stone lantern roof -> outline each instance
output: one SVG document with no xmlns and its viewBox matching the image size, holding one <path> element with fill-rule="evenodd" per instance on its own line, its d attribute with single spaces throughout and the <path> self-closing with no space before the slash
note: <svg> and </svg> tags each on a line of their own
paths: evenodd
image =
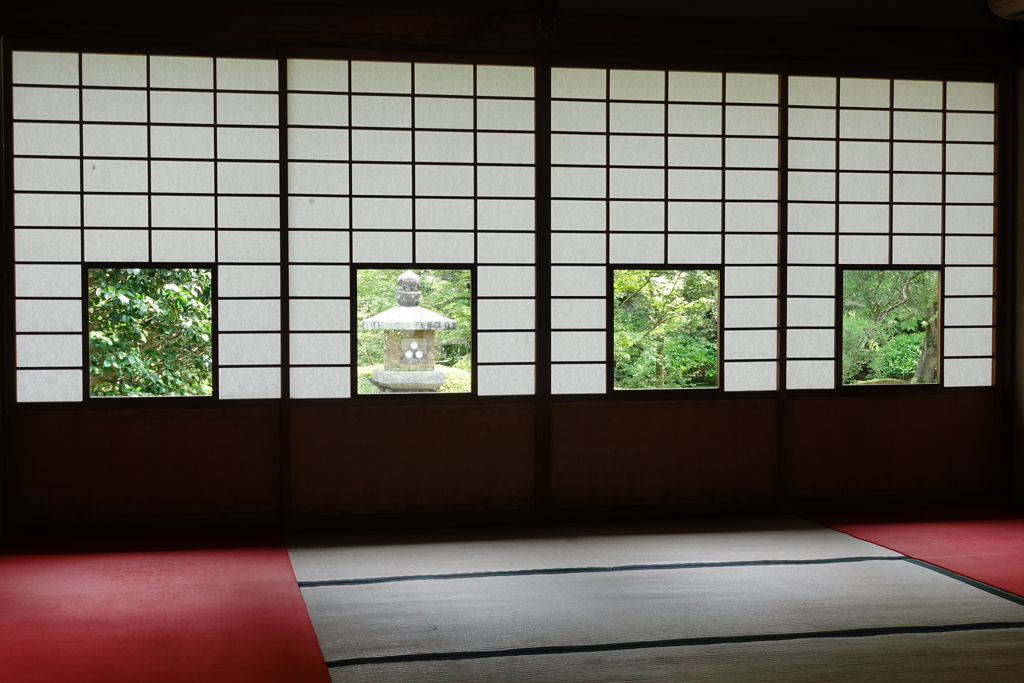
<svg viewBox="0 0 1024 683">
<path fill-rule="evenodd" d="M 456 330 L 456 321 L 419 306 L 420 294 L 420 277 L 411 271 L 407 271 L 398 278 L 398 288 L 397 297 L 399 305 L 363 320 L 363 328 L 369 330 Z"/>
</svg>

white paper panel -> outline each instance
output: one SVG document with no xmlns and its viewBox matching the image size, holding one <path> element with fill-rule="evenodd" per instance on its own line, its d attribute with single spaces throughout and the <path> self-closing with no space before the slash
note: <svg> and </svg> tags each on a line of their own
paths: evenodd
<svg viewBox="0 0 1024 683">
<path fill-rule="evenodd" d="M 787 358 L 828 358 L 834 356 L 834 340 L 835 334 L 832 329 L 822 329 L 818 330 L 788 330 L 787 335 Z"/>
<path fill-rule="evenodd" d="M 888 249 L 889 243 L 886 236 L 872 236 L 844 235 L 839 237 L 839 262 L 843 264 L 888 264 Z"/>
<path fill-rule="evenodd" d="M 675 264 L 718 264 L 722 262 L 722 236 L 715 234 L 671 234 L 668 238 L 668 262 Z"/>
<path fill-rule="evenodd" d="M 280 334 L 222 334 L 218 336 L 218 362 L 220 366 L 241 365 L 278 365 L 281 361 L 281 345 Z"/>
<path fill-rule="evenodd" d="M 789 298 L 787 304 L 787 325 L 791 327 L 830 327 L 835 325 L 835 300 L 831 298 Z"/>
<path fill-rule="evenodd" d="M 73 159 L 50 159 L 16 158 L 14 162 L 14 182 L 15 190 L 41 191 L 80 191 L 80 168 L 78 162 Z"/>
<path fill-rule="evenodd" d="M 726 102 L 761 103 L 778 103 L 778 97 L 779 77 L 774 74 L 757 74 L 729 73 L 726 76 Z"/>
<path fill-rule="evenodd" d="M 945 259 L 947 264 L 961 264 L 988 265 L 993 263 L 994 253 L 993 239 L 989 237 L 969 237 L 951 236 L 946 238 L 945 245 L 946 250 Z"/>
<path fill-rule="evenodd" d="M 350 367 L 307 368 L 299 367 L 290 369 L 290 394 L 292 398 L 300 399 L 305 398 L 349 398 L 351 394 L 350 377 Z"/>
<path fill-rule="evenodd" d="M 606 171 L 602 168 L 576 168 L 552 167 L 551 173 L 552 197 L 583 197 L 604 198 L 607 192 L 606 185 Z"/>
<path fill-rule="evenodd" d="M 791 361 L 786 363 L 786 385 L 788 389 L 834 389 L 834 361 Z"/>
<path fill-rule="evenodd" d="M 280 368 L 226 368 L 220 370 L 218 374 L 218 391 L 221 399 L 238 399 L 279 398 L 281 393 L 280 388 Z"/>
<path fill-rule="evenodd" d="M 722 102 L 722 74 L 718 73 L 696 72 L 669 72 L 669 90 L 668 99 L 672 101 L 707 102 Z"/>
<path fill-rule="evenodd" d="M 280 210 L 278 197 L 230 197 L 220 196 L 217 202 L 219 228 L 238 228 L 277 229 L 280 224 Z M 335 201 L 331 198 L 322 198 L 317 201 L 326 202 Z"/>
<path fill-rule="evenodd" d="M 725 199 L 777 200 L 778 196 L 778 171 L 746 171 L 730 170 L 725 172 Z"/>
<path fill-rule="evenodd" d="M 215 232 L 211 230 L 155 230 L 151 236 L 153 261 L 213 262 L 215 258 Z"/>
<path fill-rule="evenodd" d="M 478 361 L 482 363 L 493 362 L 533 362 L 535 358 L 535 332 L 516 332 L 514 333 L 482 333 L 478 334 L 476 350 Z"/>
<path fill-rule="evenodd" d="M 82 367 L 82 335 L 17 335 L 16 352 L 16 358 L 17 366 L 21 368 L 38 367 Z"/>
<path fill-rule="evenodd" d="M 217 88 L 223 90 L 255 90 L 276 91 L 278 87 L 278 62 L 274 60 L 217 58 L 216 62 Z"/>
<path fill-rule="evenodd" d="M 280 238 L 275 232 L 222 231 L 218 235 L 218 257 L 220 262 L 260 262 L 273 263 L 280 261 Z"/>
<path fill-rule="evenodd" d="M 668 143 L 669 165 L 678 166 L 719 167 L 722 163 L 722 139 L 717 137 L 670 137 Z M 656 138 L 645 138 L 656 141 L 659 145 L 663 142 Z M 769 141 L 748 141 L 752 142 L 771 142 Z"/>
<path fill-rule="evenodd" d="M 13 92 L 13 114 L 15 119 L 29 119 L 58 121 L 63 120 L 77 121 L 79 117 L 79 103 L 78 90 L 45 88 L 14 87 Z"/>
<path fill-rule="evenodd" d="M 977 359 L 951 359 L 944 361 L 943 385 L 948 387 L 955 386 L 991 386 L 993 382 L 993 373 L 992 360 L 985 358 Z"/>
<path fill-rule="evenodd" d="M 281 295 L 280 276 L 280 266 L 235 266 L 223 265 L 218 268 L 217 277 L 218 297 L 275 297 Z"/>
<path fill-rule="evenodd" d="M 946 87 L 946 108 L 952 110 L 994 111 L 995 107 L 995 84 L 989 83 L 947 82 Z"/>
<path fill-rule="evenodd" d="M 845 138 L 878 139 L 889 139 L 889 113 L 884 111 L 841 110 L 840 115 L 840 137 Z"/>
<path fill-rule="evenodd" d="M 551 394 L 603 394 L 606 390 L 606 367 L 603 363 L 598 365 L 586 364 L 559 364 L 551 366 Z"/>
<path fill-rule="evenodd" d="M 416 226 L 417 230 L 472 230 L 474 226 L 474 201 L 470 199 L 415 199 L 415 213 Z"/>
<path fill-rule="evenodd" d="M 435 165 L 429 166 L 417 165 L 415 169 L 416 191 L 417 195 L 432 196 L 465 196 L 472 197 L 474 193 L 474 166 L 447 166 Z"/>
<path fill-rule="evenodd" d="M 945 294 L 949 296 L 965 296 L 992 295 L 994 291 L 994 276 L 993 269 L 985 267 L 965 268 L 948 267 L 944 271 L 943 278 Z"/>
<path fill-rule="evenodd" d="M 938 172 L 943 170 L 942 162 L 943 146 L 939 144 L 915 143 L 893 143 L 893 170 L 900 171 L 933 171 Z"/>
<path fill-rule="evenodd" d="M 663 166 L 665 162 L 665 142 L 663 138 L 648 136 L 635 136 L 613 135 L 609 139 L 610 149 L 610 161 L 611 165 L 642 166 Z M 681 138 L 673 138 L 672 141 L 679 141 Z"/>
<path fill-rule="evenodd" d="M 356 199 L 353 203 L 353 218 L 354 228 L 385 229 L 407 229 L 412 227 L 412 201 L 408 199 L 376 199 Z"/>
<path fill-rule="evenodd" d="M 844 170 L 869 170 L 884 171 L 889 170 L 889 143 L 883 142 L 841 141 L 839 150 L 840 168 Z"/>
<path fill-rule="evenodd" d="M 945 328 L 943 338 L 943 356 L 991 356 L 994 350 L 992 328 Z"/>
<path fill-rule="evenodd" d="M 478 394 L 482 396 L 489 395 L 529 395 L 535 392 L 535 370 L 533 365 L 516 365 L 494 366 L 482 365 L 477 368 L 478 380 Z"/>
<path fill-rule="evenodd" d="M 887 233 L 889 229 L 889 219 L 890 207 L 886 204 L 839 204 L 839 232 L 846 232 L 863 233 L 867 232 L 876 233 Z"/>
<path fill-rule="evenodd" d="M 415 93 L 420 94 L 453 95 L 474 95 L 473 69 L 471 65 L 417 63 L 414 67 Z"/>
<path fill-rule="evenodd" d="M 347 364 L 351 363 L 350 346 L 350 334 L 323 334 L 291 333 L 290 338 L 290 362 L 294 364 Z"/>
<path fill-rule="evenodd" d="M 724 327 L 729 328 L 745 328 L 776 327 L 778 320 L 778 304 L 776 299 L 752 299 L 730 298 L 725 300 L 724 309 Z"/>
<path fill-rule="evenodd" d="M 411 235 L 407 233 L 389 232 L 375 232 L 354 232 L 353 237 L 353 253 L 352 258 L 354 262 L 369 263 L 377 262 L 386 263 L 408 263 L 413 260 Z"/>
<path fill-rule="evenodd" d="M 288 159 L 333 160 L 348 160 L 348 130 L 309 129 L 301 128 L 288 128 Z M 357 131 L 364 134 L 370 131 Z"/>
<path fill-rule="evenodd" d="M 551 155 L 553 164 L 583 164 L 604 165 L 606 161 L 606 140 L 603 136 L 589 135 L 552 134 L 551 139 Z"/>
<path fill-rule="evenodd" d="M 481 65 L 477 65 L 477 95 L 485 96 L 534 97 L 534 67 Z"/>
<path fill-rule="evenodd" d="M 840 106 L 847 107 L 877 107 L 888 108 L 890 103 L 889 95 L 890 89 L 890 82 L 885 79 L 841 78 L 840 82 Z"/>
<path fill-rule="evenodd" d="M 777 267 L 753 266 L 755 267 L 729 267 L 725 268 L 724 292 L 726 296 L 773 296 L 777 294 L 778 280 Z"/>
<path fill-rule="evenodd" d="M 474 159 L 473 133 L 463 132 L 415 131 L 415 151 L 416 161 L 461 162 L 473 163 Z"/>
<path fill-rule="evenodd" d="M 888 174 L 850 173 L 839 173 L 839 195 L 840 201 L 851 201 L 882 202 L 889 201 L 889 186 L 890 178 Z"/>
<path fill-rule="evenodd" d="M 837 85 L 835 78 L 790 76 L 788 83 L 789 87 L 788 96 L 790 105 L 822 106 L 835 106 Z"/>
<path fill-rule="evenodd" d="M 943 325 L 948 326 L 964 326 L 971 325 L 992 326 L 994 319 L 994 303 L 991 298 L 983 297 L 976 297 L 972 298 L 945 298 L 943 304 Z"/>
<path fill-rule="evenodd" d="M 648 71 L 612 69 L 609 73 L 609 98 L 615 100 L 644 100 L 663 101 L 665 97 L 665 73 L 661 71 Z"/>
<path fill-rule="evenodd" d="M 81 198 L 76 195 L 16 194 L 15 199 L 15 224 L 21 226 L 79 226 L 81 222 Z"/>
<path fill-rule="evenodd" d="M 76 124 L 14 123 L 13 149 L 14 154 L 58 156 L 78 156 L 80 148 L 79 143 L 79 130 Z"/>
<path fill-rule="evenodd" d="M 722 199 L 722 175 L 721 171 L 703 170 L 682 170 L 670 169 L 669 174 L 669 197 L 675 199 Z"/>
<path fill-rule="evenodd" d="M 774 235 L 725 235 L 725 255 L 726 263 L 734 264 L 745 263 L 776 263 L 778 256 L 778 238 Z"/>
<path fill-rule="evenodd" d="M 836 219 L 834 206 L 827 204 L 794 204 L 788 206 L 788 231 L 792 233 L 797 232 L 834 232 L 836 228 Z"/>
<path fill-rule="evenodd" d="M 727 135 L 742 135 L 775 136 L 779 135 L 778 109 L 774 107 L 757 107 L 727 106 L 725 128 Z"/>
<path fill-rule="evenodd" d="M 665 257 L 665 239 L 663 235 L 624 234 L 612 234 L 610 238 L 610 253 L 609 260 L 614 263 L 620 263 L 631 264 L 635 263 L 656 264 L 664 263 Z"/>
<path fill-rule="evenodd" d="M 477 302 L 477 330 L 498 330 L 511 329 L 528 330 L 533 329 L 535 324 L 535 305 L 533 300 L 513 299 L 484 299 Z"/>
<path fill-rule="evenodd" d="M 294 265 L 289 267 L 290 279 L 289 287 L 291 296 L 349 296 L 349 268 L 345 266 L 328 266 Z"/>
<path fill-rule="evenodd" d="M 894 236 L 892 246 L 892 264 L 940 264 L 942 247 L 941 238 L 937 236 Z"/>
<path fill-rule="evenodd" d="M 952 144 L 946 144 L 946 170 L 950 172 L 971 172 L 992 173 L 995 169 L 995 145 L 982 145 L 974 144 L 970 145 Z"/>
<path fill-rule="evenodd" d="M 145 91 L 114 90 L 93 90 L 87 89 L 82 92 L 83 121 L 135 122 L 146 122 L 148 114 L 147 107 L 147 95 Z"/>
<path fill-rule="evenodd" d="M 773 330 L 727 330 L 724 334 L 725 339 L 724 348 L 724 356 L 725 360 L 750 359 L 776 358 L 777 332 Z"/>
<path fill-rule="evenodd" d="M 551 220 L 553 230 L 592 231 L 605 231 L 607 218 L 606 210 L 607 204 L 603 201 L 563 201 L 555 200 L 551 203 L 552 213 Z"/>
<path fill-rule="evenodd" d="M 356 160 L 379 161 L 412 161 L 412 137 L 409 131 L 353 130 L 352 134 L 352 157 Z M 316 131 L 318 135 L 328 131 Z M 343 131 L 330 131 L 334 132 L 343 133 Z M 344 144 L 339 140 L 338 145 Z"/>
<path fill-rule="evenodd" d="M 236 159 L 277 160 L 279 155 L 279 134 L 277 129 L 237 128 L 218 128 L 217 136 L 218 154 L 219 159 Z"/>
<path fill-rule="evenodd" d="M 554 299 L 551 303 L 552 307 L 551 316 L 551 325 L 553 329 L 599 329 L 606 326 L 606 302 L 602 299 Z"/>
<path fill-rule="evenodd" d="M 790 108 L 789 113 L 789 130 L 791 136 L 818 138 L 834 138 L 836 134 L 836 113 L 832 110 L 825 110 Z"/>
<path fill-rule="evenodd" d="M 991 114 L 971 114 L 950 113 L 946 115 L 946 140 L 954 142 L 992 142 L 995 138 L 995 117 Z"/>
<path fill-rule="evenodd" d="M 462 232 L 430 232 L 417 234 L 415 259 L 417 263 L 474 263 L 474 234 Z"/>
<path fill-rule="evenodd" d="M 551 68 L 551 92 L 553 98 L 606 99 L 606 70 L 600 69 Z"/>
<path fill-rule="evenodd" d="M 82 306 L 80 300 L 16 300 L 15 309 L 16 328 L 18 332 L 82 332 Z"/>
<path fill-rule="evenodd" d="M 155 158 L 214 158 L 214 129 L 197 127 L 155 126 L 151 129 L 151 155 Z"/>
<path fill-rule="evenodd" d="M 835 201 L 835 194 L 836 176 L 832 173 L 790 172 L 788 176 L 788 199 L 798 201 Z"/>
<path fill-rule="evenodd" d="M 477 128 L 493 130 L 515 130 L 532 131 L 534 127 L 534 103 L 530 101 L 506 100 L 477 100 Z"/>
<path fill-rule="evenodd" d="M 583 266 L 552 266 L 551 271 L 552 296 L 605 296 L 606 290 L 606 271 L 605 267 Z"/>
<path fill-rule="evenodd" d="M 81 297 L 81 268 L 77 265 L 15 265 L 15 295 L 19 297 Z"/>
<path fill-rule="evenodd" d="M 665 178 L 664 170 L 660 169 L 613 168 L 609 170 L 610 176 L 609 181 L 611 197 L 627 199 L 642 198 L 664 198 Z"/>
<path fill-rule="evenodd" d="M 474 120 L 474 102 L 470 99 L 442 98 L 416 97 L 414 107 L 415 120 L 417 128 L 469 129 L 473 128 Z"/>
<path fill-rule="evenodd" d="M 197 57 L 186 57 L 152 56 L 150 60 L 150 87 L 160 88 L 212 89 L 213 85 L 213 60 L 209 58 Z"/>
<path fill-rule="evenodd" d="M 921 81 L 895 80 L 893 84 L 893 103 L 895 108 L 918 109 L 941 109 L 943 102 L 943 83 L 939 81 Z"/>
<path fill-rule="evenodd" d="M 918 112 L 895 112 L 893 116 L 893 138 L 897 140 L 942 140 L 942 113 Z"/>
<path fill-rule="evenodd" d="M 606 105 L 602 103 L 572 102 L 553 101 L 551 105 L 551 123 L 553 131 L 573 131 L 604 132 L 606 128 Z"/>
<path fill-rule="evenodd" d="M 348 62 L 341 60 L 323 60 L 289 59 L 287 63 L 287 69 L 288 89 L 293 90 L 302 90 L 336 92 L 344 92 L 348 90 Z"/>
<path fill-rule="evenodd" d="M 348 126 L 348 97 L 342 95 L 287 94 L 288 125 Z"/>
<path fill-rule="evenodd" d="M 665 205 L 661 202 L 647 202 L 613 201 L 610 205 L 609 227 L 613 231 L 648 231 L 663 232 L 665 228 Z"/>
<path fill-rule="evenodd" d="M 669 105 L 668 133 L 677 134 L 719 135 L 722 131 L 722 107 L 718 105 Z"/>
<path fill-rule="evenodd" d="M 85 195 L 84 200 L 84 222 L 85 226 L 110 227 L 147 227 L 149 219 L 148 214 L 148 202 L 146 196 L 132 195 Z"/>
<path fill-rule="evenodd" d="M 349 261 L 349 237 L 348 232 L 320 231 L 311 232 L 303 231 L 289 231 L 289 261 L 296 263 L 310 262 L 343 263 Z"/>
<path fill-rule="evenodd" d="M 942 206 L 905 205 L 894 205 L 893 210 L 893 233 L 940 233 L 942 229 Z"/>
<path fill-rule="evenodd" d="M 17 370 L 17 401 L 22 402 L 38 402 L 81 401 L 83 397 L 83 374 L 81 370 Z"/>
<path fill-rule="evenodd" d="M 816 263 L 831 264 L 835 262 L 835 237 L 830 235 L 790 235 L 788 239 L 788 251 L 787 255 L 788 263 L 795 264 L 811 264 Z"/>
<path fill-rule="evenodd" d="M 993 176 L 985 175 L 974 175 L 968 176 L 951 174 L 946 176 L 946 201 L 952 203 L 983 203 L 990 204 L 994 202 L 995 184 Z"/>
<path fill-rule="evenodd" d="M 942 187 L 941 176 L 934 174 L 895 174 L 892 179 L 893 185 L 893 201 L 900 202 L 932 202 L 937 203 L 942 201 Z"/>
<path fill-rule="evenodd" d="M 288 188 L 290 193 L 347 194 L 349 188 L 348 165 L 343 163 L 293 163 L 289 164 Z"/>
<path fill-rule="evenodd" d="M 128 157 L 145 157 L 147 153 L 146 126 L 96 125 L 84 125 L 83 130 L 83 153 L 87 156 Z"/>
<path fill-rule="evenodd" d="M 288 202 L 290 228 L 347 228 L 349 224 L 349 198 L 327 197 L 289 197 Z"/>
<path fill-rule="evenodd" d="M 16 51 L 11 53 L 13 82 L 43 85 L 78 85 L 78 53 Z"/>
<path fill-rule="evenodd" d="M 476 291 L 478 296 L 484 297 L 495 296 L 533 296 L 535 292 L 535 271 L 534 267 L 512 266 L 478 266 L 477 273 Z"/>
<path fill-rule="evenodd" d="M 408 63 L 396 62 L 386 62 L 352 61 L 351 66 L 351 87 L 354 92 L 405 93 L 411 93 L 412 73 L 412 65 Z"/>
<path fill-rule="evenodd" d="M 534 263 L 534 234 L 482 233 L 478 233 L 477 238 L 477 262 L 482 263 Z"/>
<path fill-rule="evenodd" d="M 214 206 L 215 202 L 213 197 L 191 196 L 153 196 L 151 200 L 152 212 L 152 227 L 214 227 Z M 89 223 L 89 206 L 87 202 L 86 212 L 87 226 Z M 139 224 L 144 226 L 146 220 L 143 213 Z"/>
<path fill-rule="evenodd" d="M 787 272 L 787 294 L 792 295 L 833 295 L 835 286 L 836 269 L 831 267 L 788 267 Z"/>
<path fill-rule="evenodd" d="M 210 124 L 214 123 L 214 100 L 213 93 L 150 91 L 150 120 L 155 123 L 187 123 Z"/>
<path fill-rule="evenodd" d="M 945 210 L 946 222 L 945 228 L 947 233 L 975 233 L 990 234 L 994 232 L 995 214 L 994 206 L 946 206 Z"/>
<path fill-rule="evenodd" d="M 344 331 L 350 328 L 349 314 L 349 299 L 291 299 L 289 303 L 290 329 L 295 331 L 302 330 L 309 330 Z"/>
<path fill-rule="evenodd" d="M 728 202 L 725 208 L 725 230 L 737 232 L 776 232 L 778 228 L 778 217 L 779 209 L 777 203 L 764 203 L 746 202 L 738 203 Z"/>
<path fill-rule="evenodd" d="M 149 260 L 149 233 L 145 230 L 85 230 L 85 260 L 90 261 L 120 261 L 133 262 Z"/>
<path fill-rule="evenodd" d="M 712 232 L 722 230 L 722 204 L 718 202 L 668 202 L 668 231 L 689 231 Z"/>
<path fill-rule="evenodd" d="M 410 195 L 412 191 L 412 165 L 376 164 L 352 164 L 352 194 L 373 195 Z"/>
<path fill-rule="evenodd" d="M 115 160 L 83 159 L 82 164 L 82 173 L 85 192 L 146 192 L 150 189 L 148 163 L 144 160 Z"/>
<path fill-rule="evenodd" d="M 218 302 L 218 326 L 221 331 L 276 331 L 280 329 L 280 301 L 276 299 L 262 300 L 241 300 L 223 299 Z"/>
<path fill-rule="evenodd" d="M 219 162 L 217 166 L 218 176 L 218 192 L 226 194 L 279 194 L 279 166 L 275 163 L 259 163 Z"/>
<path fill-rule="evenodd" d="M 777 140 L 766 140 L 737 138 L 726 140 L 726 166 L 735 167 L 750 167 L 773 168 L 778 167 L 778 160 L 779 144 Z"/>
<path fill-rule="evenodd" d="M 725 391 L 771 391 L 777 389 L 777 363 L 773 362 L 765 363 L 726 363 L 724 371 Z"/>
<path fill-rule="evenodd" d="M 170 162 L 152 161 L 151 165 L 152 171 L 152 191 L 162 193 L 214 193 L 214 162 Z M 129 167 L 124 170 L 124 175 L 130 175 L 133 168 Z M 141 169 L 144 173 L 145 166 L 141 165 Z"/>
<path fill-rule="evenodd" d="M 551 335 L 551 352 L 553 361 L 602 361 L 606 360 L 607 338 L 607 332 L 575 332 L 553 331 Z"/>
</svg>

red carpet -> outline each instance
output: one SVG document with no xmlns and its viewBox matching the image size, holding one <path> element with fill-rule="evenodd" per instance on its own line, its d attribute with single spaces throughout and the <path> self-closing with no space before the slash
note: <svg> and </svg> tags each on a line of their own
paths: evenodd
<svg viewBox="0 0 1024 683">
<path fill-rule="evenodd" d="M 917 512 L 895 511 L 849 512 L 805 515 L 807 519 L 909 556 L 1018 595 L 1024 596 L 1024 514 L 1020 510 L 973 509 Z"/>
<path fill-rule="evenodd" d="M 143 543 L 128 538 L 68 542 L 42 541 L 7 549 L 0 557 L 0 681 L 16 683 L 92 681 L 110 683 L 214 682 L 219 683 L 329 683 L 329 676 L 280 535 L 268 534 L 233 534 L 231 538 L 166 536 Z"/>
</svg>

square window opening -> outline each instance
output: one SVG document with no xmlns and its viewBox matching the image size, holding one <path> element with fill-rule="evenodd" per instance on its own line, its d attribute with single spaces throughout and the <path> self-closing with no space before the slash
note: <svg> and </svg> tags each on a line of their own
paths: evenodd
<svg viewBox="0 0 1024 683">
<path fill-rule="evenodd" d="M 357 394 L 418 393 L 471 393 L 473 389 L 473 316 L 472 271 L 468 269 L 361 269 L 356 272 Z"/>
<path fill-rule="evenodd" d="M 93 397 L 212 396 L 213 391 L 212 270 L 200 268 L 147 269 L 139 268 L 100 268 L 88 270 L 88 308 L 89 394 Z"/>
<path fill-rule="evenodd" d="M 842 345 L 842 384 L 849 385 L 937 384 L 939 380 L 940 334 L 940 275 L 938 270 L 847 270 L 843 272 Z"/>
<path fill-rule="evenodd" d="M 624 269 L 613 271 L 613 389 L 662 389 L 715 388 L 719 386 L 720 331 L 719 316 L 720 273 L 716 270 L 659 270 Z"/>
</svg>

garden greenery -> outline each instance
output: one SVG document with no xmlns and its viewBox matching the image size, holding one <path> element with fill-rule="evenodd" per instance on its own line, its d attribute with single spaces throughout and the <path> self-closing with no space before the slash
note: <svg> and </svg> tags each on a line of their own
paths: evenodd
<svg viewBox="0 0 1024 683">
<path fill-rule="evenodd" d="M 937 383 L 939 329 L 939 276 L 936 270 L 848 270 L 843 273 L 843 331 L 842 368 L 844 384 Z"/>
<path fill-rule="evenodd" d="M 719 333 L 719 280 L 717 271 L 699 270 L 615 270 L 613 276 L 614 300 L 614 388 L 622 389 L 714 387 L 718 385 Z"/>
<path fill-rule="evenodd" d="M 175 396 L 212 394 L 212 310 L 211 297 L 212 275 L 209 269 L 93 269 L 88 271 L 89 368 L 91 396 Z"/>
</svg>

